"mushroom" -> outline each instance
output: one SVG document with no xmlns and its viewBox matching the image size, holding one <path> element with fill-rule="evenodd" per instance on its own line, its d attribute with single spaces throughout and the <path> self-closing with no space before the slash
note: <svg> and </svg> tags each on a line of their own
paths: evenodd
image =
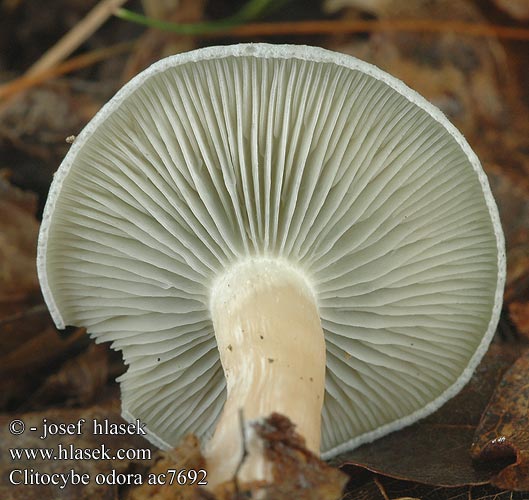
<svg viewBox="0 0 529 500">
<path fill-rule="evenodd" d="M 387 434 L 432 413 L 466 384 L 489 344 L 498 322 L 505 276 L 504 242 L 498 214 L 485 174 L 467 142 L 442 113 L 401 82 L 373 66 L 349 56 L 306 46 L 246 44 L 202 49 L 161 60 L 129 82 L 81 132 L 55 175 L 43 216 L 38 249 L 38 270 L 44 296 L 57 327 L 81 324 L 99 342 L 112 341 L 112 348 L 121 350 L 128 369 L 121 379 L 123 417 L 145 423 L 150 441 L 162 448 L 172 447 L 190 431 L 206 439 L 205 451 L 209 475 L 217 482 L 231 478 L 240 462 L 243 439 L 238 416 L 240 409 L 248 422 L 278 411 L 290 418 L 307 441 L 307 447 L 325 459 Z M 266 479 L 263 450 L 253 449 L 241 472 L 246 479 Z"/>
</svg>

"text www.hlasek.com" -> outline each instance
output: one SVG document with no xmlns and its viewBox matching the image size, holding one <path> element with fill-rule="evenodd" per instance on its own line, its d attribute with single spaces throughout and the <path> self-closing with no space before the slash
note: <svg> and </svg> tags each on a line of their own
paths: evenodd
<svg viewBox="0 0 529 500">
<path fill-rule="evenodd" d="M 117 460 L 151 460 L 151 450 L 147 448 L 143 449 L 130 448 L 117 450 L 113 453 L 111 449 L 104 444 L 96 448 L 77 448 L 73 444 L 65 445 L 59 443 L 57 448 L 13 448 L 9 449 L 12 460 Z"/>
</svg>

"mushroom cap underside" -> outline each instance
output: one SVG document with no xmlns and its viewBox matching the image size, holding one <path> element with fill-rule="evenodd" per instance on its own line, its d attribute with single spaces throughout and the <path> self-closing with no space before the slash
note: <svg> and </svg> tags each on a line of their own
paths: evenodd
<svg viewBox="0 0 529 500">
<path fill-rule="evenodd" d="M 210 288 L 222 273 L 244 259 L 280 259 L 302 272 L 315 291 L 327 348 L 326 391 L 322 416 L 322 450 L 324 458 L 362 444 L 431 413 L 462 388 L 486 350 L 498 322 L 505 274 L 504 242 L 497 211 L 482 167 L 462 136 L 439 111 L 398 80 L 355 58 L 312 47 L 247 44 L 203 49 L 163 59 L 128 83 L 93 119 L 75 141 L 53 180 L 39 237 L 38 270 L 44 296 L 57 325 L 85 325 L 92 336 L 121 350 L 129 369 L 121 378 L 124 417 L 145 421 L 152 441 L 163 448 L 173 446 L 188 432 L 209 436 L 225 402 L 225 382 L 208 307 Z"/>
</svg>

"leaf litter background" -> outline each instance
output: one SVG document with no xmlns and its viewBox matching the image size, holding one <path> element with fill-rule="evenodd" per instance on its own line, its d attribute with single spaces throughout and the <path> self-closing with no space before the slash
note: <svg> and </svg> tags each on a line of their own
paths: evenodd
<svg viewBox="0 0 529 500">
<path fill-rule="evenodd" d="M 475 37 L 449 26 L 462 22 L 529 29 L 529 0 L 359 0 L 285 1 L 265 21 L 381 21 L 392 27 L 405 19 L 419 22 L 426 29 L 409 31 L 387 29 L 359 32 L 323 29 L 316 23 L 302 35 L 269 26 L 237 35 L 236 30 L 213 37 L 183 36 L 146 29 L 112 17 L 75 52 L 73 56 L 96 55 L 99 62 L 25 88 L 17 84 L 7 93 L 5 85 L 23 74 L 49 47 L 81 21 L 97 0 L 0 0 L 0 499 L 94 498 L 115 499 L 170 498 L 212 498 L 206 494 L 184 489 L 152 491 L 92 483 L 84 488 L 68 487 L 61 491 L 46 486 L 12 487 L 6 478 L 15 465 L 6 451 L 11 447 L 34 447 L 41 444 L 35 435 L 10 436 L 6 425 L 15 417 L 37 423 L 42 420 L 74 422 L 81 418 L 106 418 L 119 422 L 119 390 L 114 380 L 124 369 L 119 355 L 102 345 L 94 345 L 80 328 L 56 332 L 41 298 L 35 268 L 36 240 L 41 212 L 51 178 L 68 147 L 65 137 L 75 135 L 124 82 L 160 57 L 206 45 L 254 41 L 312 44 L 351 54 L 375 64 L 398 77 L 436 104 L 462 131 L 482 161 L 498 203 L 507 241 L 508 271 L 504 310 L 494 342 L 468 386 L 436 413 L 410 427 L 334 459 L 331 463 L 349 474 L 342 498 L 383 500 L 416 498 L 428 500 L 529 499 L 529 36 L 516 41 L 492 35 Z M 177 22 L 209 21 L 230 16 L 245 3 L 222 0 L 146 0 L 128 2 L 126 7 Z M 151 463 L 122 461 L 32 462 L 18 465 L 46 472 L 66 471 L 73 467 L 77 472 L 144 472 L 153 466 L 161 471 L 167 457 L 156 454 Z M 45 446 L 74 443 L 78 447 L 148 447 L 141 437 L 83 435 L 48 439 Z M 191 468 L 201 464 L 196 441 L 189 440 L 174 460 Z M 317 498 L 314 491 L 279 489 L 274 498 Z M 287 469 L 283 482 L 295 484 Z M 321 498 L 333 498 L 330 492 L 319 492 Z M 237 498 L 233 492 L 224 498 Z"/>
</svg>

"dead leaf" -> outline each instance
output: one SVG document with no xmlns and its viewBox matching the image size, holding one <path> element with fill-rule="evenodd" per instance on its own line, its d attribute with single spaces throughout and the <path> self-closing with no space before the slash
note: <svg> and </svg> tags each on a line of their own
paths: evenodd
<svg viewBox="0 0 529 500">
<path fill-rule="evenodd" d="M 469 452 L 475 428 L 471 426 L 455 426 L 419 423 L 350 452 L 336 457 L 331 463 L 345 465 L 354 465 L 396 479 L 414 481 L 421 483 L 447 487 L 482 484 L 487 483 L 492 475 L 491 471 L 474 468 Z M 354 478 L 357 473 L 353 468 L 347 468 Z"/>
<path fill-rule="evenodd" d="M 36 332 L 34 336 L 23 344 L 4 355 L 0 356 L 0 375 L 5 376 L 14 376 L 29 372 L 34 372 L 40 368 L 44 367 L 59 359 L 65 355 L 77 341 L 85 337 L 85 332 L 81 329 L 76 330 L 72 335 L 61 335 L 54 327 L 49 327 L 40 332 Z"/>
<path fill-rule="evenodd" d="M 475 466 L 469 451 L 471 446 L 474 434 L 482 413 L 501 378 L 519 354 L 519 347 L 510 347 L 506 344 L 493 344 L 467 386 L 455 397 L 448 401 L 441 409 L 418 423 L 349 452 L 335 457 L 330 463 L 341 467 L 354 465 L 361 470 L 365 469 L 393 478 L 427 484 L 450 487 L 483 484 L 488 482 L 495 472 L 489 468 Z M 358 473 L 354 468 L 348 467 L 349 472 Z"/>
<path fill-rule="evenodd" d="M 0 409 L 11 407 L 18 408 L 20 404 L 27 403 L 29 397 L 40 385 L 45 379 L 47 372 L 55 368 L 56 364 L 78 348 L 78 345 L 83 343 L 85 335 L 81 329 L 71 335 L 65 335 L 58 332 L 53 326 L 49 326 L 42 331 L 38 331 L 37 324 L 34 336 L 15 349 L 0 356 Z"/>
<path fill-rule="evenodd" d="M 35 216 L 37 201 L 35 195 L 11 186 L 7 180 L 7 171 L 0 171 L 0 351 L 5 355 L 33 336 L 37 332 L 51 324 L 47 312 L 42 310 L 36 314 L 26 314 L 41 302 L 40 291 L 36 269 L 36 258 L 37 238 L 39 226 Z"/>
<path fill-rule="evenodd" d="M 5 178 L 5 174 L 0 176 L 0 317 L 13 313 L 12 305 L 9 309 L 6 305 L 27 300 L 39 290 L 35 264 L 36 256 L 36 244 L 39 226 L 35 218 L 36 206 L 36 196 L 11 186 Z"/>
<path fill-rule="evenodd" d="M 497 460 L 514 459 L 513 463 L 502 470 L 492 478 L 492 484 L 501 488 L 520 491 L 529 491 L 529 352 L 521 356 L 505 374 L 501 382 L 498 386 L 476 430 L 475 438 L 472 448 L 473 458 L 481 463 L 493 463 Z"/>
<path fill-rule="evenodd" d="M 489 485 L 468 486 L 449 488 L 441 488 L 434 486 L 396 480 L 381 476 L 374 475 L 360 485 L 351 487 L 342 500 L 457 500 L 527 500 L 527 494 L 522 492 L 516 492 L 500 490 Z"/>
<path fill-rule="evenodd" d="M 36 196 L 12 186 L 6 181 L 5 170 L 0 177 L 0 375 L 0 408 L 4 408 L 14 399 L 19 399 L 33 390 L 35 385 L 39 380 L 36 370 L 59 358 L 70 345 L 59 338 L 41 298 L 35 263 L 38 231 L 38 223 L 35 217 L 36 207 Z"/>
<path fill-rule="evenodd" d="M 30 404 L 33 409 L 59 402 L 64 406 L 78 405 L 83 406 L 93 404 L 98 394 L 103 390 L 109 375 L 109 358 L 108 345 L 90 344 L 88 348 L 78 355 L 66 361 L 57 372 L 49 375 L 36 393 L 32 396 Z M 85 335 L 85 331 L 79 328 L 79 335 Z"/>
</svg>

